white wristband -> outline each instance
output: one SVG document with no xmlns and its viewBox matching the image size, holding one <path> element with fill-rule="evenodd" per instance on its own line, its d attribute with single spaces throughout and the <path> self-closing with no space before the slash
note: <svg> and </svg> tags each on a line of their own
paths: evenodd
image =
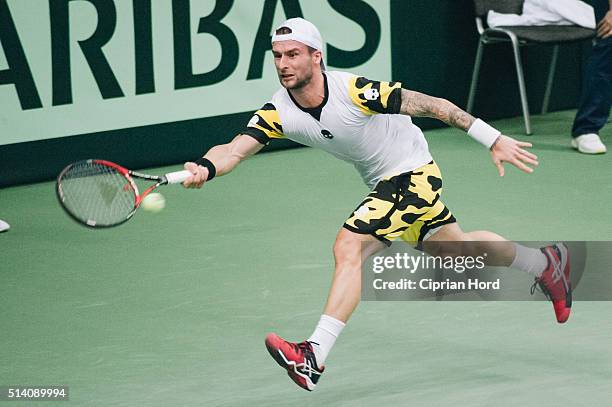
<svg viewBox="0 0 612 407">
<path fill-rule="evenodd" d="M 501 132 L 497 130 L 480 119 L 476 119 L 469 129 L 468 131 L 468 135 L 489 149 L 491 148 L 494 143 L 501 134 Z"/>
</svg>

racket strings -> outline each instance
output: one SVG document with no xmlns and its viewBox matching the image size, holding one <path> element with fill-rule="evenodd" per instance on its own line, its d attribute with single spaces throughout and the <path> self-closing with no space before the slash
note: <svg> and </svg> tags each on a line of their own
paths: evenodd
<svg viewBox="0 0 612 407">
<path fill-rule="evenodd" d="M 60 180 L 62 199 L 64 207 L 75 217 L 91 226 L 100 226 L 117 224 L 127 219 L 133 213 L 135 206 L 135 192 L 127 178 L 122 174 L 112 167 L 91 161 L 74 164 L 63 174 Z"/>
</svg>

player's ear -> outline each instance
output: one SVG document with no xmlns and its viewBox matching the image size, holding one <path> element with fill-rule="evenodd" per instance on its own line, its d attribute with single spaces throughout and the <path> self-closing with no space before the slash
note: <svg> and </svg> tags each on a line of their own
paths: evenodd
<svg viewBox="0 0 612 407">
<path fill-rule="evenodd" d="M 313 61 L 316 65 L 320 65 L 320 63 L 322 59 L 322 55 L 321 51 L 317 50 L 316 50 L 312 52 L 313 60 Z"/>
</svg>

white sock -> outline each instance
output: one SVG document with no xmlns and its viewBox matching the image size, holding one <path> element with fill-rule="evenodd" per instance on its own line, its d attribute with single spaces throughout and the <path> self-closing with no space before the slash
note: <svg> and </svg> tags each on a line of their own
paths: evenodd
<svg viewBox="0 0 612 407">
<path fill-rule="evenodd" d="M 328 315 L 323 314 L 320 319 L 313 333 L 308 340 L 308 341 L 312 343 L 317 363 L 319 367 L 323 366 L 326 359 L 337 338 L 341 332 L 345 325 L 345 323 Z"/>
<path fill-rule="evenodd" d="M 537 277 L 541 276 L 541 275 L 547 266 L 548 262 L 547 258 L 541 250 L 527 247 L 515 243 L 516 252 L 515 257 L 510 267 L 522 270 Z"/>
</svg>

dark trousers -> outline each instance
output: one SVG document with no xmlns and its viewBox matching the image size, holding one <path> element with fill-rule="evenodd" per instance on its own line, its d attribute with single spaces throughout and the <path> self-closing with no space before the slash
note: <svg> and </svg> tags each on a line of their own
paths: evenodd
<svg viewBox="0 0 612 407">
<path fill-rule="evenodd" d="M 603 40 L 596 38 L 585 70 L 584 85 L 578 111 L 575 118 L 572 130 L 572 136 L 576 137 L 587 133 L 598 133 L 608 121 L 612 102 L 612 37 Z M 597 23 L 601 20 L 609 10 L 609 0 L 592 0 Z"/>
</svg>

